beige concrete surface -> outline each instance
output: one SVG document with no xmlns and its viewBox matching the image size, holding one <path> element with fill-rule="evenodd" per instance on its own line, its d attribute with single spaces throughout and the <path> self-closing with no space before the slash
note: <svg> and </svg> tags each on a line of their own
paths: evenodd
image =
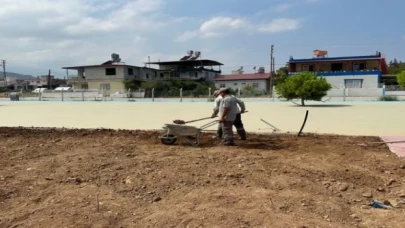
<svg viewBox="0 0 405 228">
<path fill-rule="evenodd" d="M 90 128 L 139 129 L 160 129 L 166 123 L 172 123 L 174 119 L 191 120 L 211 116 L 212 104 L 200 102 L 159 102 L 152 103 L 132 102 L 18 102 L 0 101 L 0 126 L 49 127 Z M 261 118 L 285 131 L 297 132 L 301 126 L 306 110 L 309 110 L 309 117 L 304 132 L 325 133 L 352 135 L 399 136 L 405 135 L 405 103 L 397 102 L 371 102 L 357 103 L 353 102 L 339 103 L 315 103 L 319 106 L 300 107 L 290 103 L 274 102 L 245 102 L 249 113 L 243 114 L 243 119 L 247 132 L 266 132 L 270 131 L 264 123 L 260 121 Z M 195 123 L 189 125 L 199 126 L 208 122 L 210 120 Z"/>
</svg>

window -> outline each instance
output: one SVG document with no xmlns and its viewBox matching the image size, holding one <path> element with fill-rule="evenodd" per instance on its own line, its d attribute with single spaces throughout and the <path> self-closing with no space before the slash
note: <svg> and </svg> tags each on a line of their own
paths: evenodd
<svg viewBox="0 0 405 228">
<path fill-rule="evenodd" d="M 343 63 L 332 63 L 331 66 L 331 71 L 343 71 Z"/>
<path fill-rule="evenodd" d="M 219 88 L 220 87 L 221 88 L 225 88 L 227 86 L 224 84 L 220 84 Z"/>
<path fill-rule="evenodd" d="M 312 65 L 303 65 L 302 67 L 302 71 L 306 71 L 313 72 L 314 70 L 314 66 Z"/>
<path fill-rule="evenodd" d="M 81 89 L 87 90 L 88 89 L 88 85 L 86 84 L 82 84 L 81 87 Z"/>
<path fill-rule="evenodd" d="M 128 68 L 128 75 L 133 75 L 134 73 L 133 68 Z"/>
<path fill-rule="evenodd" d="M 149 74 L 146 74 L 146 78 L 149 79 Z"/>
<path fill-rule="evenodd" d="M 189 76 L 192 77 L 197 77 L 197 72 L 189 72 Z"/>
<path fill-rule="evenodd" d="M 259 88 L 259 83 L 253 83 L 252 86 L 254 88 Z"/>
<path fill-rule="evenodd" d="M 103 83 L 105 84 L 100 84 L 100 90 L 110 90 L 110 84 L 108 83 Z"/>
<path fill-rule="evenodd" d="M 162 73 L 160 73 L 160 77 L 163 78 L 164 76 L 164 74 Z"/>
<path fill-rule="evenodd" d="M 239 83 L 234 83 L 234 86 L 237 86 L 238 84 Z"/>
<path fill-rule="evenodd" d="M 365 70 L 365 63 L 354 63 L 353 66 L 353 71 Z"/>
<path fill-rule="evenodd" d="M 363 80 L 361 79 L 345 79 L 345 87 L 348 88 L 362 88 L 362 86 Z"/>
<path fill-rule="evenodd" d="M 116 74 L 116 69 L 114 68 L 106 68 L 105 71 L 107 76 L 117 75 Z"/>
</svg>

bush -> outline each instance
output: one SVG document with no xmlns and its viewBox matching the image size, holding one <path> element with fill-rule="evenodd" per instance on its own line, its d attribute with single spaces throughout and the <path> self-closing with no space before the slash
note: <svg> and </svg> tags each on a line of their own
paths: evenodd
<svg viewBox="0 0 405 228">
<path fill-rule="evenodd" d="M 179 97 L 181 87 L 183 92 L 183 97 L 207 97 L 210 87 L 212 92 L 216 90 L 215 86 L 207 82 L 202 82 L 187 80 L 172 79 L 168 80 L 156 80 L 152 81 L 144 82 L 140 84 L 140 88 L 145 89 L 148 95 L 153 88 L 155 91 L 155 97 L 161 96 L 170 97 Z"/>
<path fill-rule="evenodd" d="M 379 101 L 398 101 L 399 100 L 398 97 L 394 96 L 381 96 L 379 99 Z"/>
<path fill-rule="evenodd" d="M 405 71 L 403 71 L 397 75 L 397 81 L 399 85 L 403 88 L 405 88 Z"/>
</svg>

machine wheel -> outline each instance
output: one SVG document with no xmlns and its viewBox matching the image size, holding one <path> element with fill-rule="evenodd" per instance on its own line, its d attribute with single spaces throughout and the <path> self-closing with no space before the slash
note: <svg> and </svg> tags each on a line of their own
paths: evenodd
<svg viewBox="0 0 405 228">
<path fill-rule="evenodd" d="M 177 137 L 175 135 L 169 134 L 170 135 L 166 134 L 161 137 L 161 142 L 166 145 L 172 145 L 177 141 Z"/>
</svg>

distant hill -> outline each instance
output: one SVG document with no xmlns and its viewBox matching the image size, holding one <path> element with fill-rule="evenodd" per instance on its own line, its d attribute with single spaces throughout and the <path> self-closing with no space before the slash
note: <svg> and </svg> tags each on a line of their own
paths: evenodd
<svg viewBox="0 0 405 228">
<path fill-rule="evenodd" d="M 19 79 L 26 80 L 30 79 L 34 79 L 35 77 L 31 75 L 26 75 L 10 72 L 6 72 L 6 76 L 9 77 L 17 77 Z M 0 72 L 0 78 L 3 79 L 3 74 L 4 73 Z"/>
</svg>

